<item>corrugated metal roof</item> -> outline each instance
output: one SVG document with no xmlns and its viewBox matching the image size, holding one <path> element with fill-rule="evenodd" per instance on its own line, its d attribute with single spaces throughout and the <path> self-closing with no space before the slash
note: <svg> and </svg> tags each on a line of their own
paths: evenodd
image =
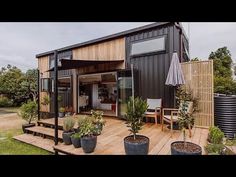
<svg viewBox="0 0 236 177">
<path fill-rule="evenodd" d="M 155 23 L 154 23 L 147 25 L 132 29 L 121 32 L 114 34 L 103 37 L 96 39 L 88 41 L 81 43 L 76 44 L 61 48 L 57 49 L 54 49 L 57 50 L 59 52 L 68 50 L 76 48 L 87 45 L 89 45 L 100 42 L 113 39 L 116 38 L 128 35 L 129 34 L 144 30 L 160 26 L 168 24 L 173 22 L 157 22 Z M 50 51 L 42 53 L 36 55 L 37 58 L 52 54 L 54 53 L 54 50 L 51 51 Z"/>
</svg>

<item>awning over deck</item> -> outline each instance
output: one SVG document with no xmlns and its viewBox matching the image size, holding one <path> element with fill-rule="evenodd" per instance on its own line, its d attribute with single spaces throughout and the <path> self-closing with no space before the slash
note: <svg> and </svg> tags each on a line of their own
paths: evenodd
<svg viewBox="0 0 236 177">
<path fill-rule="evenodd" d="M 118 63 L 116 64 L 124 62 L 124 60 L 72 60 L 64 59 L 60 59 L 60 61 L 61 65 L 59 67 L 58 65 L 58 70 L 65 70 L 72 69 L 76 69 L 84 67 L 99 65 L 99 64 Z M 47 71 L 54 71 L 54 67 L 49 70 Z"/>
</svg>

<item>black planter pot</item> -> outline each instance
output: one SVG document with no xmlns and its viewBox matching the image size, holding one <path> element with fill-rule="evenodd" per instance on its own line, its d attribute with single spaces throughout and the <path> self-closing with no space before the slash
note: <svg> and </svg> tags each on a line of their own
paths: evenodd
<svg viewBox="0 0 236 177">
<path fill-rule="evenodd" d="M 194 152 L 182 151 L 179 149 L 177 149 L 173 146 L 176 144 L 184 144 L 184 141 L 176 141 L 172 143 L 171 144 L 171 155 L 202 155 L 202 148 L 198 145 L 190 142 L 186 142 L 188 145 L 195 146 L 195 148 L 200 149 Z"/>
<path fill-rule="evenodd" d="M 59 112 L 59 115 L 57 115 L 61 118 L 65 117 L 65 113 L 63 112 Z"/>
<path fill-rule="evenodd" d="M 26 133 L 25 127 L 26 128 L 27 128 L 35 126 L 35 123 L 29 123 L 31 124 L 26 123 L 28 124 L 23 124 L 22 127 L 23 132 Z"/>
<path fill-rule="evenodd" d="M 80 148 L 81 146 L 81 139 L 79 138 L 74 138 L 72 135 L 71 137 L 71 141 L 74 147 L 76 148 Z"/>
<path fill-rule="evenodd" d="M 127 155 L 147 155 L 149 150 L 149 143 L 150 141 L 148 137 L 141 135 L 136 135 L 137 138 L 144 138 L 145 140 L 141 142 L 132 142 L 128 140 L 130 137 L 134 137 L 132 136 L 128 136 L 124 138 L 124 146 L 126 154 Z"/>
<path fill-rule="evenodd" d="M 93 152 L 96 146 L 97 142 L 97 136 L 84 136 L 86 137 L 82 137 L 81 140 L 81 147 L 82 147 L 84 152 L 86 153 L 90 153 Z"/>
<path fill-rule="evenodd" d="M 67 145 L 71 145 L 72 143 L 71 139 L 71 135 L 75 134 L 73 133 L 75 132 L 63 132 L 62 136 L 63 138 L 63 142 Z"/>
</svg>

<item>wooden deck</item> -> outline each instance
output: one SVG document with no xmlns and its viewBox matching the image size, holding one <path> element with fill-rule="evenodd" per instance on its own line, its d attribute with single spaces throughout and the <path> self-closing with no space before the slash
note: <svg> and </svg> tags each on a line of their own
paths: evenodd
<svg viewBox="0 0 236 177">
<path fill-rule="evenodd" d="M 128 129 L 124 121 L 110 118 L 106 118 L 107 122 L 101 135 L 98 136 L 96 148 L 94 152 L 89 154 L 104 155 L 120 155 L 125 154 L 124 148 L 124 144 L 123 140 L 129 133 Z M 174 141 L 178 140 L 182 140 L 182 134 L 179 130 L 175 130 L 171 139 L 170 135 L 170 131 L 167 127 L 163 130 L 165 131 L 161 131 L 161 124 L 156 125 L 152 123 L 146 123 L 140 133 L 150 138 L 150 142 L 149 153 L 151 155 L 166 155 L 170 154 L 170 144 Z M 193 128 L 192 133 L 192 138 L 187 137 L 187 141 L 195 143 L 201 146 L 204 154 L 205 154 L 204 147 L 207 141 L 208 129 L 200 128 Z M 54 146 L 54 150 L 67 154 L 76 155 L 86 155 L 81 148 L 74 148 L 73 145 L 69 145 L 59 144 L 60 145 Z"/>
<path fill-rule="evenodd" d="M 54 146 L 54 140 L 53 142 L 54 134 L 54 129 L 52 128 L 54 125 L 54 119 L 41 120 L 43 125 L 47 125 L 47 127 L 39 126 L 27 128 L 30 134 L 26 134 L 15 136 L 14 139 L 36 146 L 54 153 L 56 151 L 66 154 L 77 155 L 86 155 L 81 148 L 74 148 L 73 145 L 65 145 L 64 143 L 60 143 L 56 146 Z M 125 154 L 124 148 L 124 144 L 123 140 L 129 133 L 128 129 L 124 121 L 118 119 L 105 117 L 106 124 L 101 135 L 99 135 L 97 141 L 97 145 L 94 152 L 87 155 L 121 155 Z M 152 123 L 145 123 L 145 124 L 140 132 L 140 134 L 150 137 L 149 155 L 166 155 L 170 154 L 170 144 L 174 141 L 178 140 L 182 140 L 182 133 L 178 130 L 174 130 L 173 137 L 170 137 L 170 131 L 167 127 L 161 132 L 161 125 Z M 188 130 L 187 133 L 187 141 L 195 143 L 201 146 L 204 154 L 205 154 L 204 147 L 206 145 L 207 139 L 208 129 L 204 128 L 192 128 L 192 138 L 188 138 Z M 62 130 L 59 130 L 59 139 L 62 140 Z M 59 125 L 63 125 L 63 119 L 59 119 Z"/>
</svg>

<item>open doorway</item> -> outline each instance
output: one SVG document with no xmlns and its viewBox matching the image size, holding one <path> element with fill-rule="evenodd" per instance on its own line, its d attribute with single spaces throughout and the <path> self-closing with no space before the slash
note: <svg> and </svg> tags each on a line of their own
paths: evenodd
<svg viewBox="0 0 236 177">
<path fill-rule="evenodd" d="M 108 72 L 110 73 L 105 73 L 93 74 L 83 75 L 79 76 L 79 101 L 78 99 L 79 111 L 81 113 L 90 113 L 91 110 L 100 110 L 104 112 L 104 115 L 111 116 L 117 116 L 117 79 L 116 72 Z"/>
</svg>

